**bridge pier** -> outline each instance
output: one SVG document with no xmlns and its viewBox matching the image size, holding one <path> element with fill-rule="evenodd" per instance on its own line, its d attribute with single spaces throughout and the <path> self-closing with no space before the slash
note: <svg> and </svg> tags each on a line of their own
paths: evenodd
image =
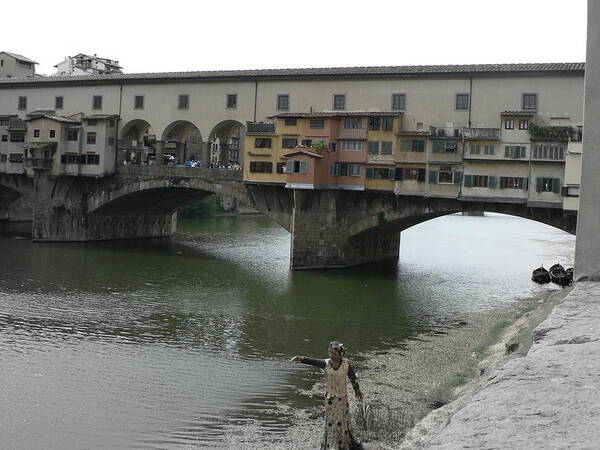
<svg viewBox="0 0 600 450">
<path fill-rule="evenodd" d="M 364 196 L 353 192 L 329 190 L 295 190 L 291 229 L 292 235 L 290 266 L 291 270 L 317 268 L 331 268 L 344 267 L 384 260 L 396 261 L 399 257 L 400 239 L 400 232 L 396 230 L 363 232 L 350 237 L 348 224 L 357 219 L 351 206 L 356 197 L 364 201 Z"/>
</svg>

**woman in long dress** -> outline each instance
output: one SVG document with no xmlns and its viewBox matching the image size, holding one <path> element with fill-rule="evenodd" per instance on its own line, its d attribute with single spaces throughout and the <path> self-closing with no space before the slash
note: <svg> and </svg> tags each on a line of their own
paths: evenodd
<svg viewBox="0 0 600 450">
<path fill-rule="evenodd" d="M 347 394 L 346 377 L 350 380 L 357 399 L 362 400 L 363 395 L 359 386 L 356 375 L 348 360 L 343 357 L 345 349 L 342 343 L 338 341 L 333 341 L 328 345 L 329 359 L 316 359 L 297 355 L 290 359 L 290 362 L 299 362 L 319 367 L 325 371 L 326 379 L 325 420 L 325 430 L 321 449 L 336 449 L 340 450 L 359 449 L 363 448 L 360 442 L 353 434 Z"/>
</svg>

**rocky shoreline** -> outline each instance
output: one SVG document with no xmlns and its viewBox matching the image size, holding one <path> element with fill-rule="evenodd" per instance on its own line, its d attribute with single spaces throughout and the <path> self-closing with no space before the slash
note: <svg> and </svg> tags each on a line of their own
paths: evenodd
<svg viewBox="0 0 600 450">
<path fill-rule="evenodd" d="M 600 282 L 581 282 L 572 291 L 555 293 L 548 303 L 560 301 L 533 331 L 533 344 L 524 357 L 510 358 L 510 350 L 521 345 L 523 333 L 535 321 L 536 311 L 543 314 L 544 308 L 527 313 L 505 330 L 499 343 L 492 347 L 489 356 L 478 365 L 481 375 L 457 390 L 455 400 L 433 411 L 421 420 L 407 435 L 399 448 L 592 448 L 597 439 L 597 420 L 600 415 L 600 382 L 598 378 L 597 356 L 600 347 Z"/>
</svg>

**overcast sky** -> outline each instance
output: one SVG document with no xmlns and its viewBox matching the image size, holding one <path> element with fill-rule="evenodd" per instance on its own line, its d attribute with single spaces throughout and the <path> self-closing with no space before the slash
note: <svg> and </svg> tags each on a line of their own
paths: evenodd
<svg viewBox="0 0 600 450">
<path fill-rule="evenodd" d="M 38 73 L 52 74 L 55 70 L 53 66 L 68 55 L 87 53 L 118 60 L 126 73 L 200 70 L 385 65 L 449 64 L 528 62 L 579 62 L 585 60 L 586 0 L 379 0 L 375 1 L 335 0 L 232 0 L 188 1 L 182 0 L 154 1 L 114 0 L 92 1 L 70 0 L 31 0 L 27 2 L 2 1 L 1 50 L 22 54 L 39 62 Z"/>
</svg>

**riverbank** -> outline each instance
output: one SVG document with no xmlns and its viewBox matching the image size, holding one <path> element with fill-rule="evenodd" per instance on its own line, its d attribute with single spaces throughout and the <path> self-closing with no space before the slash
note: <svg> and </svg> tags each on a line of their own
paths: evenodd
<svg viewBox="0 0 600 450">
<path fill-rule="evenodd" d="M 464 386 L 455 400 L 429 414 L 413 428 L 402 443 L 401 448 L 591 448 L 598 437 L 597 418 L 600 414 L 600 386 L 597 357 L 600 345 L 600 283 L 581 282 L 552 309 L 548 317 L 533 329 L 533 343 L 526 356 L 506 361 L 502 355 L 531 326 L 532 314 L 525 316 L 506 330 L 500 343 L 493 347 L 489 357 L 480 364 L 481 376 Z"/>
</svg>

